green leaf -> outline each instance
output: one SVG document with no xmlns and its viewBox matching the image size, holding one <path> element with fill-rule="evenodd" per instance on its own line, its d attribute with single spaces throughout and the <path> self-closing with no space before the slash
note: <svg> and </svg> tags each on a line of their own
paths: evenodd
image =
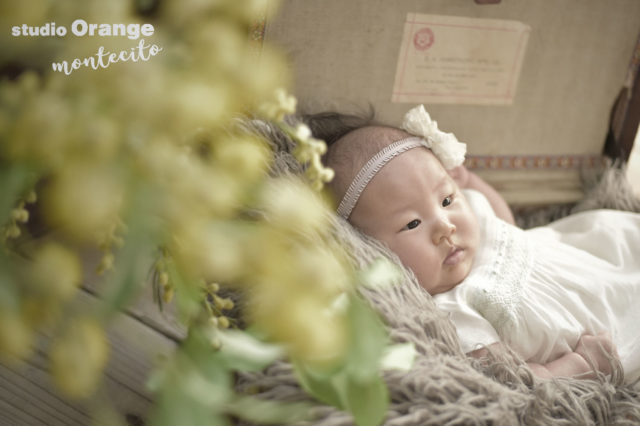
<svg viewBox="0 0 640 426">
<path fill-rule="evenodd" d="M 18 310 L 20 306 L 19 291 L 19 287 L 15 281 L 15 279 L 11 272 L 10 265 L 11 260 L 7 258 L 8 253 L 0 248 L 0 310 Z"/>
<path fill-rule="evenodd" d="M 351 297 L 348 314 L 351 335 L 351 343 L 348 356 L 347 367 L 350 375 L 359 380 L 366 381 L 373 377 L 377 377 L 380 365 L 380 360 L 388 342 L 387 333 L 377 313 L 360 298 L 355 295 Z"/>
<path fill-rule="evenodd" d="M 390 287 L 398 283 L 402 276 L 400 268 L 390 260 L 381 256 L 375 260 L 365 269 L 359 273 L 361 282 L 367 287 L 380 289 Z"/>
<path fill-rule="evenodd" d="M 350 376 L 343 389 L 343 396 L 347 409 L 353 414 L 356 425 L 361 426 L 371 426 L 380 425 L 385 418 L 389 402 L 388 392 L 384 381 L 378 376 L 366 381 L 355 380 Z"/>
<path fill-rule="evenodd" d="M 181 376 L 179 384 L 185 395 L 190 396 L 192 400 L 197 402 L 201 405 L 219 410 L 227 401 L 230 395 L 230 386 L 228 378 L 228 371 L 218 371 L 219 380 L 211 376 L 211 370 L 208 375 L 201 374 L 203 372 L 194 369 L 185 370 L 180 372 Z"/>
<path fill-rule="evenodd" d="M 109 318 L 125 308 L 143 287 L 151 262 L 148 254 L 152 246 L 150 245 L 146 239 L 137 235 L 129 235 L 123 251 L 116 258 L 115 270 L 113 275 L 106 278 L 109 282 L 103 298 L 102 309 L 102 313 L 105 318 Z"/>
<path fill-rule="evenodd" d="M 162 387 L 166 384 L 168 374 L 167 370 L 168 366 L 158 366 L 150 372 L 145 383 L 145 388 L 152 393 L 156 393 L 160 391 Z"/>
<path fill-rule="evenodd" d="M 140 186 L 133 191 L 134 196 L 130 197 L 136 201 L 131 207 L 125 221 L 129 230 L 126 236 L 124 246 L 116 253 L 115 270 L 104 277 L 107 281 L 106 290 L 102 296 L 102 314 L 105 318 L 109 318 L 125 308 L 146 284 L 149 271 L 153 262 L 151 255 L 155 246 L 154 239 L 156 230 L 150 224 L 149 217 L 150 213 L 145 206 L 145 202 L 148 198 L 147 192 Z"/>
<path fill-rule="evenodd" d="M 170 277 L 170 280 L 175 289 L 175 299 L 178 310 L 179 316 L 183 323 L 189 323 L 200 311 L 203 298 L 203 294 L 198 285 L 188 278 L 184 276 L 174 263 L 167 264 L 167 271 Z"/>
<path fill-rule="evenodd" d="M 287 403 L 265 400 L 247 396 L 238 396 L 228 404 L 226 408 L 227 412 L 248 421 L 263 424 L 280 424 L 298 422 L 308 419 L 311 406 L 306 403 Z"/>
<path fill-rule="evenodd" d="M 222 345 L 218 354 L 229 368 L 244 371 L 257 371 L 265 367 L 277 359 L 283 356 L 285 352 L 283 347 L 263 342 L 259 340 L 247 332 L 235 330 L 227 330 L 225 331 L 220 331 L 216 334 Z"/>
<path fill-rule="evenodd" d="M 408 371 L 411 369 L 415 359 L 416 353 L 415 345 L 411 342 L 393 345 L 387 347 L 383 357 L 381 360 L 381 365 L 382 369 L 392 369 L 404 371 Z"/>
<path fill-rule="evenodd" d="M 379 372 L 383 354 L 388 341 L 386 330 L 378 316 L 362 299 L 355 295 L 351 295 L 348 306 L 348 318 L 351 338 L 348 353 L 341 365 L 333 369 L 321 369 L 298 362 L 295 366 L 298 379 L 305 390 L 320 401 L 351 412 L 358 426 L 371 426 L 380 424 L 385 417 L 388 406 L 388 392 Z"/>
<path fill-rule="evenodd" d="M 331 405 L 340 409 L 346 409 L 335 386 L 331 379 L 340 373 L 334 373 L 330 375 L 316 372 L 310 367 L 300 362 L 294 362 L 294 366 L 296 375 L 300 384 L 307 393 L 324 403 Z"/>
<path fill-rule="evenodd" d="M 177 390 L 194 402 L 211 409 L 222 410 L 232 396 L 232 372 L 212 354 L 210 349 L 190 347 L 179 348 L 170 362 L 165 368 L 160 385 L 161 392 L 165 393 L 170 390 Z"/>
<path fill-rule="evenodd" d="M 160 395 L 156 399 L 156 403 L 152 412 L 149 424 L 156 426 L 174 426 L 178 425 L 199 426 L 225 426 L 229 424 L 225 417 L 205 405 L 199 403 L 192 398 L 181 389 L 167 386 Z"/>
<path fill-rule="evenodd" d="M 28 188 L 34 184 L 35 176 L 32 169 L 28 168 L 27 166 L 14 164 L 10 165 L 0 163 L 0 225 L 6 224 L 13 208 L 19 198 Z"/>
<path fill-rule="evenodd" d="M 209 336 L 201 327 L 194 326 L 190 328 L 187 338 L 183 342 L 180 350 L 177 354 L 176 360 L 177 366 L 175 371 L 181 372 L 176 377 L 182 387 L 185 383 L 182 378 L 182 372 L 188 371 L 194 371 L 196 375 L 191 376 L 189 384 L 195 389 L 203 385 L 200 379 L 208 382 L 207 386 L 212 386 L 206 393 L 216 394 L 216 398 L 211 398 L 205 397 L 209 404 L 216 404 L 226 403 L 230 395 L 232 383 L 231 371 L 228 367 L 221 359 L 218 351 L 213 348 Z"/>
</svg>

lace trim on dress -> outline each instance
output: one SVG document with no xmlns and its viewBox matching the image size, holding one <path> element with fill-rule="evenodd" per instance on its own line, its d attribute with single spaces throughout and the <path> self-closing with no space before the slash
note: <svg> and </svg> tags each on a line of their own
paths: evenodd
<svg viewBox="0 0 640 426">
<path fill-rule="evenodd" d="M 512 227 L 497 219 L 493 245 L 493 259 L 482 279 L 476 281 L 470 294 L 469 302 L 503 337 L 505 330 L 518 326 L 518 313 L 523 293 L 523 289 L 533 269 L 533 255 L 529 240 L 522 230 Z"/>
</svg>

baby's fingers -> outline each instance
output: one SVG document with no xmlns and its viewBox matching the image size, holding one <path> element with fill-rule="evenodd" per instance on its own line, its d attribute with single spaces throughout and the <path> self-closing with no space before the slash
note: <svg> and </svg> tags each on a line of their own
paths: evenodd
<svg viewBox="0 0 640 426">
<path fill-rule="evenodd" d="M 607 353 L 613 355 L 617 357 L 618 356 L 617 349 L 611 337 L 611 335 L 608 331 L 604 331 L 596 335 L 597 341 L 606 352 Z"/>
<path fill-rule="evenodd" d="M 602 332 L 595 336 L 586 334 L 581 337 L 575 350 L 581 356 L 590 363 L 598 370 L 606 374 L 610 374 L 612 371 L 612 361 L 618 358 L 617 351 L 609 333 L 607 332 Z"/>
</svg>

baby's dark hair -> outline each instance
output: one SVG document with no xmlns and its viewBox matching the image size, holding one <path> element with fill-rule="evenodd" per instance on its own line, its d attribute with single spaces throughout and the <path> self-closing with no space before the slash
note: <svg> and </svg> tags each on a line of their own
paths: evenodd
<svg viewBox="0 0 640 426">
<path fill-rule="evenodd" d="M 328 147 L 327 153 L 322 158 L 323 163 L 335 171 L 335 177 L 328 185 L 337 200 L 341 199 L 354 177 L 364 164 L 379 151 L 391 143 L 407 136 L 405 131 L 379 123 L 375 119 L 375 112 L 371 106 L 366 114 L 344 114 L 336 112 L 325 112 L 313 114 L 306 114 L 301 116 L 302 121 L 309 126 L 314 136 L 325 141 Z"/>
<path fill-rule="evenodd" d="M 324 140 L 328 146 L 332 145 L 343 136 L 352 131 L 367 126 L 380 124 L 375 121 L 375 111 L 371 105 L 367 112 L 352 114 L 348 114 L 330 111 L 311 114 L 304 114 L 300 117 L 304 123 L 308 125 L 311 130 L 314 137 Z"/>
</svg>

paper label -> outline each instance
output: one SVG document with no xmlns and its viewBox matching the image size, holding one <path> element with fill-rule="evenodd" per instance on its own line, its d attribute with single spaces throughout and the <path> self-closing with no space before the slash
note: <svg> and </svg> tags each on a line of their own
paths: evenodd
<svg viewBox="0 0 640 426">
<path fill-rule="evenodd" d="M 392 101 L 409 103 L 488 104 L 498 105 L 512 104 L 530 31 L 529 25 L 516 21 L 471 18 L 408 13 L 405 25 L 396 72 Z"/>
</svg>

